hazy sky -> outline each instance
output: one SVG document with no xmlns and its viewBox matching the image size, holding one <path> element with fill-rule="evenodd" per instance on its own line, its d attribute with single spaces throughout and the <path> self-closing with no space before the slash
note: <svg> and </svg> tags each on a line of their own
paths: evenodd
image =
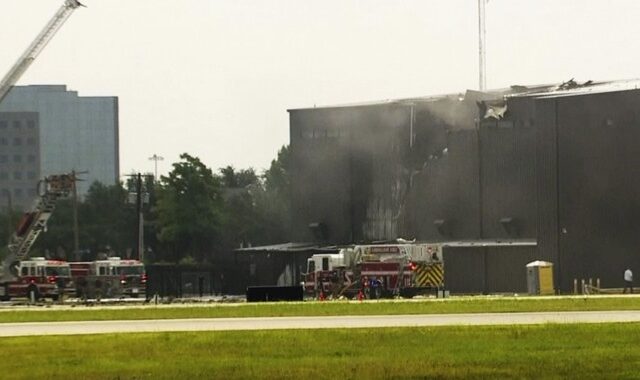
<svg viewBox="0 0 640 380">
<path fill-rule="evenodd" d="M 460 92 L 478 86 L 478 32 L 476 0 L 315 0 L 82 0 L 89 7 L 78 9 L 18 84 L 64 84 L 83 95 L 119 96 L 121 173 L 154 170 L 148 158 L 155 153 L 165 157 L 158 170 L 165 173 L 183 151 L 196 155 L 214 169 L 231 164 L 238 168 L 253 167 L 259 170 L 267 167 L 281 145 L 288 143 L 288 115 L 286 109 L 375 100 Z M 640 78 L 640 1 L 536 0 L 491 0 L 487 6 L 487 86 L 492 89 L 511 85 L 561 82 L 575 77 L 577 81 Z M 6 72 L 64 0 L 2 0 L 0 19 L 0 76 Z"/>
</svg>

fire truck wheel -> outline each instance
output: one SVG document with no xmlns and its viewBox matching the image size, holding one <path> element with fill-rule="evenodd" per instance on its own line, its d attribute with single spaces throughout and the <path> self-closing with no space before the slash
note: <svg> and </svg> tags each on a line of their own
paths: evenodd
<svg viewBox="0 0 640 380">
<path fill-rule="evenodd" d="M 31 286 L 27 289 L 27 293 L 26 295 L 30 302 L 33 298 L 33 300 L 37 301 L 41 298 L 38 290 L 37 287 L 33 286 Z"/>
</svg>

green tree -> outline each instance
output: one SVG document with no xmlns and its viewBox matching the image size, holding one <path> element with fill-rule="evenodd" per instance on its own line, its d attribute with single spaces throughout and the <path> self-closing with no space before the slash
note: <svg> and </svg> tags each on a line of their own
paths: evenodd
<svg viewBox="0 0 640 380">
<path fill-rule="evenodd" d="M 88 249 L 93 253 L 102 252 L 108 247 L 120 255 L 125 255 L 133 250 L 136 245 L 136 214 L 135 207 L 127 203 L 128 197 L 128 192 L 121 183 L 111 186 L 107 186 L 98 182 L 94 182 L 89 189 L 84 201 L 79 208 L 80 240 L 81 248 Z"/>
<path fill-rule="evenodd" d="M 224 252 L 231 254 L 232 249 L 236 248 L 241 245 L 254 244 L 262 240 L 259 224 L 260 220 L 259 214 L 254 199 L 255 192 L 262 190 L 262 184 L 260 179 L 252 168 L 236 171 L 232 166 L 228 166 L 219 170 L 221 182 L 224 187 L 223 195 L 225 200 L 224 209 L 223 244 L 225 249 Z"/>
<path fill-rule="evenodd" d="M 272 161 L 269 169 L 264 172 L 263 176 L 263 190 L 255 193 L 255 198 L 260 215 L 261 223 L 263 227 L 264 243 L 280 243 L 290 240 L 289 232 L 291 223 L 290 212 L 291 214 L 290 189 L 290 151 L 288 146 L 283 146 L 279 151 L 276 159 Z"/>
<path fill-rule="evenodd" d="M 220 180 L 197 158 L 185 153 L 180 156 L 181 161 L 173 164 L 173 169 L 166 177 L 162 176 L 158 192 L 157 212 L 160 241 L 169 255 L 165 258 L 176 262 L 181 258 L 188 255 L 201 262 L 210 260 L 220 236 L 222 221 L 223 200 Z"/>
</svg>

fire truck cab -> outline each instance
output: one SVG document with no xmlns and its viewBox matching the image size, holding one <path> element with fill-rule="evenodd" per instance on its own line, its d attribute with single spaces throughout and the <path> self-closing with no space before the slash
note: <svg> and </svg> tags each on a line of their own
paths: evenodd
<svg viewBox="0 0 640 380">
<path fill-rule="evenodd" d="M 44 298 L 59 299 L 61 295 L 72 295 L 74 292 L 74 285 L 71 277 L 70 266 L 66 261 L 56 260 L 49 260 L 42 257 L 35 257 L 28 260 L 24 260 L 17 263 L 15 268 L 17 275 L 15 280 L 0 284 L 0 299 L 4 300 L 8 300 L 12 298 L 26 297 L 33 300 L 38 300 Z"/>
<path fill-rule="evenodd" d="M 132 260 L 122 259 L 118 257 L 112 257 L 105 260 L 98 260 L 91 262 L 79 262 L 71 263 L 72 273 L 76 283 L 76 287 L 78 296 L 84 298 L 110 298 L 133 297 L 145 296 L 146 290 L 147 277 L 143 263 L 137 260 Z"/>
<path fill-rule="evenodd" d="M 398 244 L 385 244 L 357 245 L 352 248 L 341 249 L 338 254 L 314 254 L 307 262 L 307 272 L 304 276 L 304 287 L 307 294 L 320 298 L 330 294 L 332 297 L 353 296 L 361 292 L 365 298 L 376 298 L 394 296 L 410 296 L 427 293 L 444 287 L 444 267 L 441 244 L 413 243 L 402 243 Z"/>
</svg>

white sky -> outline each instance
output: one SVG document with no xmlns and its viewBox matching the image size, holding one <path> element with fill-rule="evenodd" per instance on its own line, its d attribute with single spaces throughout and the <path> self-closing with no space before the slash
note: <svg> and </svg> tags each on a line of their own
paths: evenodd
<svg viewBox="0 0 640 380">
<path fill-rule="evenodd" d="M 197 156 L 214 169 L 230 164 L 238 168 L 254 167 L 260 171 L 268 166 L 280 146 L 288 143 L 288 108 L 460 92 L 478 86 L 478 29 L 476 0 L 271 0 L 83 0 L 88 7 L 78 9 L 18 84 L 63 84 L 85 96 L 104 95 L 120 97 L 120 132 L 121 172 L 153 171 L 153 163 L 147 159 L 155 153 L 165 157 L 158 170 L 164 174 L 183 151 Z M 487 6 L 487 87 L 496 88 L 517 84 L 556 83 L 575 77 L 577 81 L 640 78 L 640 0 L 622 0 L 491 0 Z M 0 15 L 0 76 L 5 73 L 61 4 L 63 0 L 3 0 Z"/>
</svg>

